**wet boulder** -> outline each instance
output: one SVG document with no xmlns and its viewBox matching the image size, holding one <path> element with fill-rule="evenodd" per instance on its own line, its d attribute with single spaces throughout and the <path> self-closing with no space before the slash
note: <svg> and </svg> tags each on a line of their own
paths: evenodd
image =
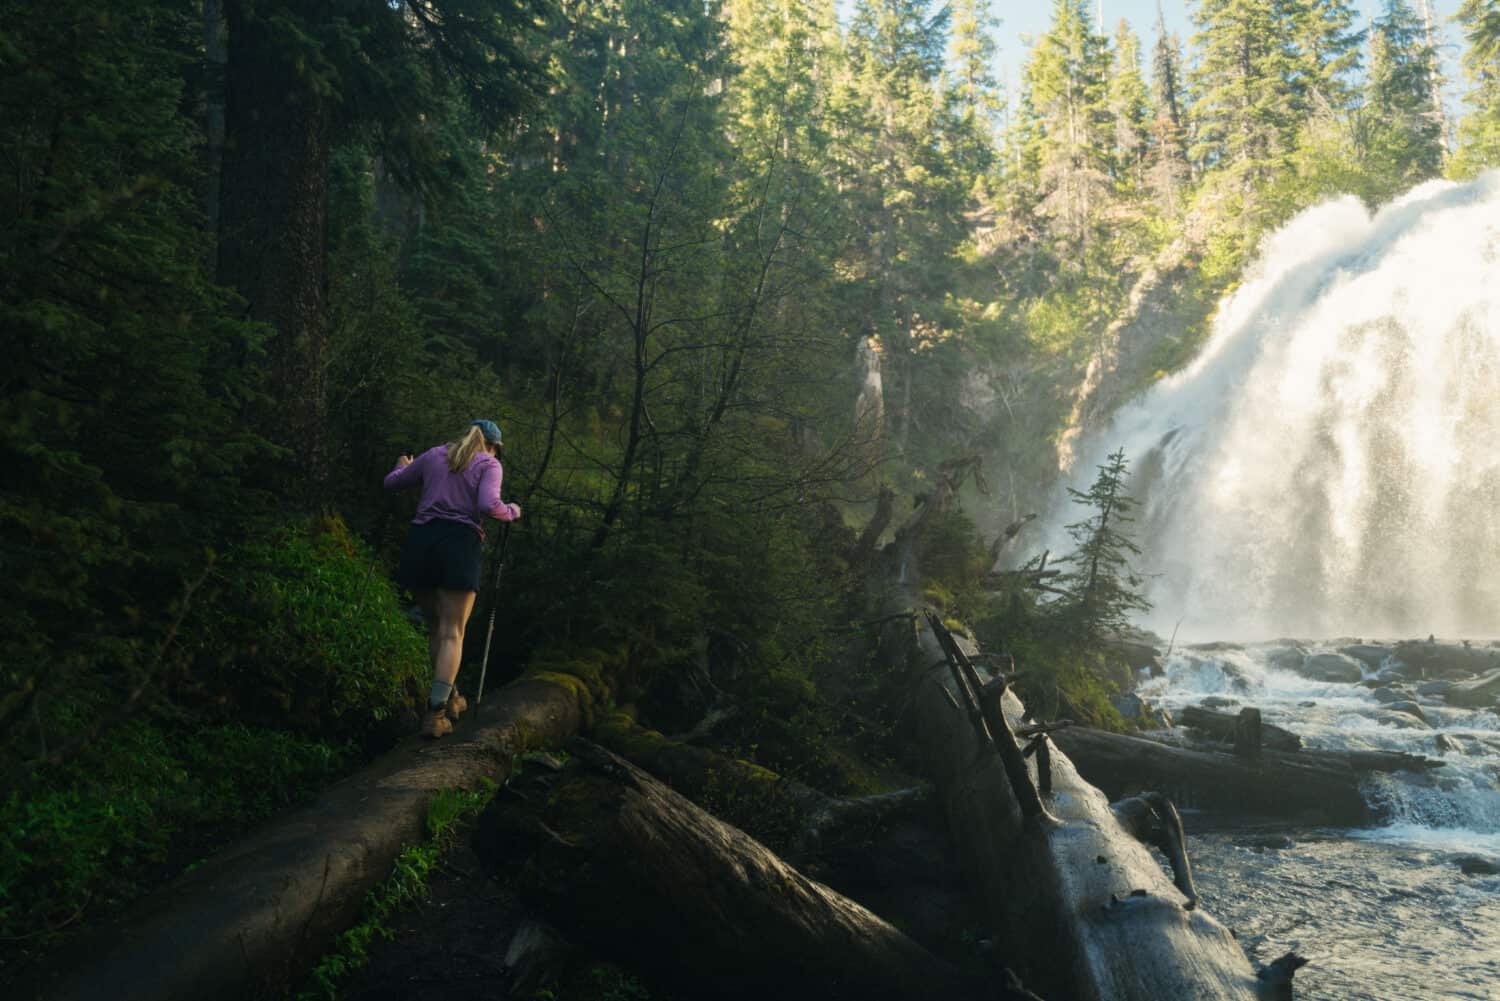
<svg viewBox="0 0 1500 1001">
<path fill-rule="evenodd" d="M 1456 856 L 1453 860 L 1463 874 L 1468 875 L 1500 875 L 1500 862 L 1477 855 Z"/>
<path fill-rule="evenodd" d="M 1278 644 L 1268 649 L 1265 658 L 1267 664 L 1274 669 L 1295 673 L 1300 673 L 1302 663 L 1307 654 L 1307 650 L 1301 643 L 1287 642 Z"/>
<path fill-rule="evenodd" d="M 1500 650 L 1492 646 L 1479 646 L 1466 643 L 1443 643 L 1429 641 L 1409 641 L 1397 644 L 1394 654 L 1402 661 L 1415 669 L 1419 677 L 1458 679 L 1472 677 L 1500 669 Z"/>
<path fill-rule="evenodd" d="M 1372 669 L 1379 669 L 1394 652 L 1392 648 L 1384 646 L 1369 644 L 1353 644 L 1339 648 L 1338 652 L 1357 660 Z"/>
<path fill-rule="evenodd" d="M 1293 669 L 1303 676 L 1321 682 L 1355 684 L 1362 680 L 1363 672 L 1360 662 L 1352 657 L 1339 653 L 1320 653 L 1305 656 L 1300 665 Z"/>
<path fill-rule="evenodd" d="M 1441 680 L 1420 682 L 1416 687 L 1417 695 L 1425 697 L 1442 697 L 1452 687 L 1453 682 Z"/>
<path fill-rule="evenodd" d="M 1401 688 L 1387 686 L 1373 689 L 1371 693 L 1377 702 L 1388 705 L 1394 703 L 1408 701 L 1412 698 L 1411 693 Z"/>
<path fill-rule="evenodd" d="M 1385 706 L 1388 711 L 1405 714 L 1419 720 L 1424 724 L 1428 723 L 1427 717 L 1420 706 L 1414 701 L 1398 701 L 1390 703 Z"/>
<path fill-rule="evenodd" d="M 1500 693 L 1500 668 L 1474 679 L 1453 684 L 1444 694 L 1444 698 L 1451 704 L 1471 708 L 1482 708 L 1494 705 Z"/>
<path fill-rule="evenodd" d="M 1150 728 L 1168 727 L 1172 725 L 1171 717 L 1166 712 L 1151 705 L 1148 701 L 1133 693 L 1124 693 L 1110 697 L 1110 702 L 1126 721 L 1132 721 L 1143 727 Z"/>
<path fill-rule="evenodd" d="M 1155 637 L 1145 633 L 1133 634 L 1127 635 L 1118 635 L 1105 638 L 1104 644 L 1118 654 L 1134 672 L 1144 669 L 1151 670 L 1154 664 L 1159 668 L 1162 649 Z"/>
</svg>

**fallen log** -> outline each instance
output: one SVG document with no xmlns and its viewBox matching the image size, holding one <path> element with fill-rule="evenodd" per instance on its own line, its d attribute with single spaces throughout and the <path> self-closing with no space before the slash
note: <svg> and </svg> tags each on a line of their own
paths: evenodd
<svg viewBox="0 0 1500 1001">
<path fill-rule="evenodd" d="M 759 1001 L 768 995 L 786 1001 L 995 997 L 1000 992 L 959 972 L 871 912 L 796 871 L 740 830 L 719 820 L 630 763 L 587 741 L 575 740 L 568 769 L 548 794 L 519 803 L 497 800 L 481 816 L 475 832 L 475 849 L 486 866 L 513 879 L 521 895 L 569 938 L 690 996 Z"/>
<path fill-rule="evenodd" d="M 1372 771 L 1420 770 L 1441 764 L 1418 756 L 1388 752 L 1264 751 L 1257 760 L 1211 750 L 1175 746 L 1148 739 L 1074 727 L 1056 735 L 1056 741 L 1074 763 L 1081 775 L 1112 799 L 1134 795 L 1146 789 L 1162 792 L 1179 806 L 1226 818 L 1268 819 L 1307 824 L 1364 826 L 1378 819 L 1359 791 L 1363 775 Z"/>
<path fill-rule="evenodd" d="M 491 694 L 491 701 L 472 711 L 452 737 L 429 743 L 414 737 L 369 768 L 334 785 L 311 804 L 273 820 L 145 900 L 53 961 L 31 981 L 14 986 L 9 998 L 81 1001 L 192 1001 L 275 996 L 313 964 L 334 936 L 354 920 L 368 890 L 387 876 L 402 845 L 422 839 L 428 802 L 439 789 L 477 788 L 485 781 L 504 780 L 518 754 L 576 732 L 589 709 L 574 678 L 555 679 L 523 678 Z"/>
<path fill-rule="evenodd" d="M 893 628 L 886 638 L 905 651 L 915 683 L 914 732 L 949 819 L 950 828 L 991 921 L 1026 982 L 1042 992 L 1087 1001 L 1160 1001 L 1167 998 L 1238 1001 L 1257 997 L 1261 984 L 1229 930 L 1200 909 L 1188 909 L 1189 900 L 1169 881 L 1146 847 L 1121 825 L 1103 794 L 1082 780 L 1064 753 L 1022 757 L 1019 772 L 1006 744 L 1020 724 L 1024 709 L 1013 693 L 991 681 L 988 692 L 975 691 L 955 640 L 945 651 L 942 624 L 933 617 L 898 638 Z M 1059 746 L 1073 730 L 1055 733 Z"/>
<path fill-rule="evenodd" d="M 836 842 L 848 832 L 867 830 L 876 825 L 920 812 L 929 803 L 930 789 L 921 785 L 860 797 L 835 797 L 755 764 L 676 741 L 636 723 L 627 712 L 616 712 L 601 719 L 587 734 L 592 740 L 651 774 L 717 817 L 741 828 L 794 864 L 800 864 L 827 843 Z"/>
<path fill-rule="evenodd" d="M 1217 741 L 1234 744 L 1240 724 L 1240 716 L 1199 706 L 1186 706 L 1177 714 L 1177 720 L 1181 725 L 1200 732 Z M 1297 734 L 1275 725 L 1262 722 L 1259 727 L 1262 747 L 1268 750 L 1295 751 L 1302 747 L 1302 739 Z"/>
</svg>

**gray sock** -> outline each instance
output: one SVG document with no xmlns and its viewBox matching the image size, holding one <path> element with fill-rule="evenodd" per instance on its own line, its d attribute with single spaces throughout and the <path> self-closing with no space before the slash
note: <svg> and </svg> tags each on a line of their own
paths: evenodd
<svg viewBox="0 0 1500 1001">
<path fill-rule="evenodd" d="M 445 706 L 453 689 L 453 685 L 435 680 L 433 681 L 429 696 L 429 708 L 435 710 Z"/>
</svg>

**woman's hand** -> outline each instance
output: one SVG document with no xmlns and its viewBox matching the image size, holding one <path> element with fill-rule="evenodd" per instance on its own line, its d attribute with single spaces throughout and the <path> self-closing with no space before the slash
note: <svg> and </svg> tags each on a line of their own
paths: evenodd
<svg viewBox="0 0 1500 1001">
<path fill-rule="evenodd" d="M 404 468 L 412 464 L 414 460 L 411 455 L 402 455 L 398 457 L 398 468 Z"/>
</svg>

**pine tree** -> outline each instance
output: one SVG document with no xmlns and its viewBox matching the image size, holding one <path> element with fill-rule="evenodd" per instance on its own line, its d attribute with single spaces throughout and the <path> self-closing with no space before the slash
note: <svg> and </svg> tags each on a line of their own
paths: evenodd
<svg viewBox="0 0 1500 1001">
<path fill-rule="evenodd" d="M 1149 110 L 1149 93 L 1140 69 L 1140 41 L 1123 18 L 1117 25 L 1114 41 L 1113 60 L 1108 87 L 1108 104 L 1113 123 L 1113 156 L 1116 181 L 1122 187 L 1134 187 L 1141 178 L 1144 168 L 1147 150 Z"/>
<path fill-rule="evenodd" d="M 993 13 L 990 0 L 956 0 L 951 4 L 952 18 L 952 36 L 950 51 L 956 80 L 955 89 L 962 113 L 980 123 L 986 135 L 991 135 L 1003 105 L 1002 89 L 994 70 L 997 48 L 993 33 L 1000 21 Z"/>
<path fill-rule="evenodd" d="M 1110 53 L 1105 38 L 1091 30 L 1087 0 L 1054 0 L 1052 26 L 1034 45 L 1024 71 L 1025 98 L 1032 116 L 1027 135 L 1027 159 L 1036 165 L 1034 183 L 1039 195 L 1038 211 L 1051 219 L 1054 232 L 1070 240 L 1084 240 L 1111 194 L 1110 151 L 1114 123 L 1109 106 Z"/>
<path fill-rule="evenodd" d="M 1431 102 L 1432 82 L 1436 69 L 1436 55 L 1426 41 L 1425 27 L 1406 0 L 1385 0 L 1381 15 L 1372 23 L 1371 54 L 1364 118 L 1365 153 L 1380 194 L 1390 195 L 1441 172 L 1443 153 L 1440 120 L 1434 115 Z"/>
<path fill-rule="evenodd" d="M 1180 45 L 1175 34 L 1168 35 L 1163 15 L 1159 12 L 1153 56 L 1152 83 L 1152 108 L 1154 113 L 1150 126 L 1150 143 L 1148 155 L 1147 185 L 1169 214 L 1178 214 L 1182 201 L 1182 190 L 1190 176 L 1184 102 Z"/>
<path fill-rule="evenodd" d="M 852 204 L 862 236 L 846 265 L 861 278 L 851 290 L 863 298 L 860 308 L 887 350 L 887 415 L 898 451 L 906 449 L 920 401 L 915 394 L 917 357 L 947 336 L 948 280 L 945 264 L 969 235 L 963 213 L 969 202 L 973 181 L 966 168 L 962 130 L 944 91 L 942 76 L 950 9 L 928 0 L 860 0 L 849 33 L 851 92 L 844 123 Z"/>
<path fill-rule="evenodd" d="M 1295 24 L 1289 10 L 1292 0 L 1200 0 L 1197 13 L 1200 59 L 1194 76 L 1196 96 L 1194 116 L 1198 132 L 1192 152 L 1194 160 L 1223 180 L 1250 202 L 1260 187 L 1285 169 L 1305 106 L 1298 78 L 1299 60 L 1295 40 Z M 1254 225 L 1255 212 L 1246 216 L 1247 225 Z"/>
<path fill-rule="evenodd" d="M 994 159 L 996 135 L 1005 102 L 1002 86 L 995 73 L 997 48 L 993 33 L 999 22 L 991 10 L 990 0 L 957 0 L 951 5 L 952 27 L 949 54 L 953 80 L 951 88 L 958 113 L 956 136 L 962 169 L 972 177 L 971 185 L 982 200 L 988 200 L 988 192 L 982 189 Z"/>
<path fill-rule="evenodd" d="M 1300 85 L 1310 112 L 1348 113 L 1359 94 L 1353 81 L 1360 69 L 1363 32 L 1354 28 L 1358 14 L 1349 0 L 1295 0 L 1300 6 L 1290 7 L 1300 66 Z"/>
<path fill-rule="evenodd" d="M 1062 600 L 1063 620 L 1071 630 L 1091 641 L 1128 626 L 1130 612 L 1150 610 L 1151 604 L 1141 593 L 1142 578 L 1131 568 L 1130 559 L 1141 552 L 1128 534 L 1137 502 L 1125 492 L 1128 464 L 1122 448 L 1111 455 L 1098 468 L 1098 476 L 1087 492 L 1068 488 L 1073 501 L 1094 511 L 1088 518 L 1067 527 L 1078 548 L 1059 562 L 1069 568 L 1058 579 L 1058 587 L 1069 595 Z"/>
<path fill-rule="evenodd" d="M 1458 149 L 1451 169 L 1457 176 L 1471 176 L 1481 170 L 1500 163 L 1500 4 L 1493 0 L 1463 0 L 1457 15 L 1468 43 L 1463 56 L 1463 63 L 1469 86 L 1464 99 L 1470 109 L 1458 125 Z"/>
</svg>

